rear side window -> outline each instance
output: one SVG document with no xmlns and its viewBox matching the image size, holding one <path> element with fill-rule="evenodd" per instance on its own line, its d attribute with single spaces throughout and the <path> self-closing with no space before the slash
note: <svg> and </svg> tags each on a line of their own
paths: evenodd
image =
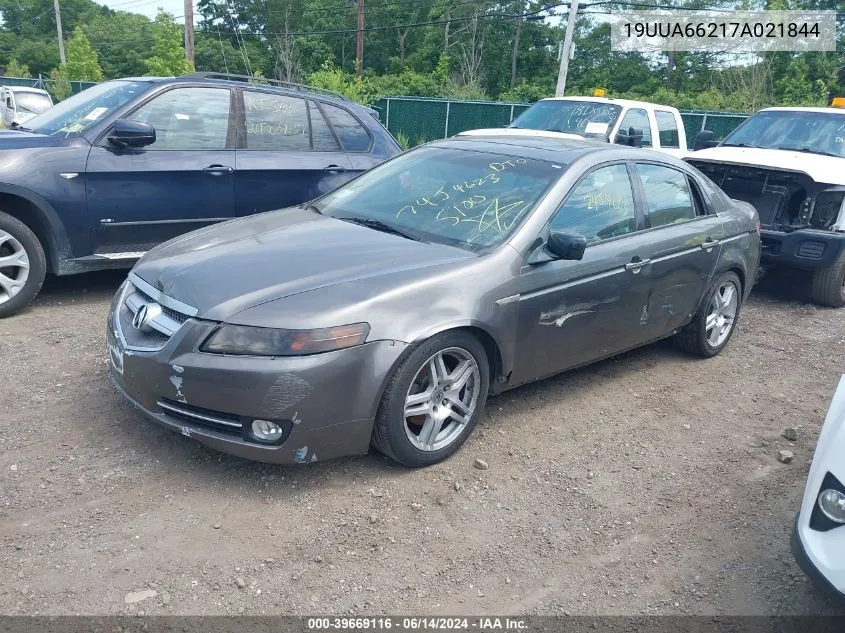
<svg viewBox="0 0 845 633">
<path fill-rule="evenodd" d="M 246 149 L 270 151 L 310 151 L 310 143 L 307 104 L 304 99 L 282 95 L 248 91 L 243 91 L 246 123 Z"/>
<path fill-rule="evenodd" d="M 312 132 L 313 148 L 316 151 L 339 151 L 338 143 L 333 133 L 316 104 L 312 101 L 309 101 L 310 116 Z"/>
<path fill-rule="evenodd" d="M 326 103 L 321 103 L 321 107 L 327 116 L 328 120 L 338 137 L 346 152 L 365 152 L 370 149 L 371 141 L 370 134 L 354 116 L 342 108 Z"/>
<path fill-rule="evenodd" d="M 637 164 L 636 169 L 643 186 L 650 227 L 664 226 L 696 218 L 696 208 L 689 183 L 686 174 L 673 168 L 650 164 Z"/>
<path fill-rule="evenodd" d="M 679 133 L 676 119 L 673 113 L 662 111 L 656 111 L 655 114 L 659 134 L 660 146 L 667 148 L 679 148 Z"/>
</svg>

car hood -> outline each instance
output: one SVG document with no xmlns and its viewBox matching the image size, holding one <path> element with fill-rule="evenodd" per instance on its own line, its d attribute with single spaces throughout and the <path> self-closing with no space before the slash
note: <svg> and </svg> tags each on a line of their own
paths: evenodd
<svg viewBox="0 0 845 633">
<path fill-rule="evenodd" d="M 2 129 L 0 132 L 0 150 L 41 147 L 56 146 L 65 143 L 64 139 L 59 136 L 50 136 L 9 129 Z"/>
<path fill-rule="evenodd" d="M 785 150 L 719 146 L 694 152 L 685 158 L 690 161 L 704 161 L 712 163 L 724 163 L 769 168 L 804 173 L 818 183 L 845 185 L 845 158 Z"/>
<path fill-rule="evenodd" d="M 416 270 L 473 258 L 473 253 L 450 246 L 419 242 L 295 208 L 262 214 L 220 224 L 179 237 L 153 249 L 138 262 L 133 270 L 136 275 L 166 295 L 197 309 L 199 318 L 224 320 L 248 308 L 293 295 L 360 279 L 384 276 L 411 269 Z"/>
</svg>

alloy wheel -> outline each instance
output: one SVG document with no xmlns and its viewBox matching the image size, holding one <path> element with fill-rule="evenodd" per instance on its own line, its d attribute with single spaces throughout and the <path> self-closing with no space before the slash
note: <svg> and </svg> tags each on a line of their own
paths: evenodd
<svg viewBox="0 0 845 633">
<path fill-rule="evenodd" d="M 724 343 L 730 335 L 735 323 L 738 310 L 738 289 L 733 281 L 726 281 L 717 287 L 710 301 L 710 308 L 705 325 L 705 331 L 708 344 L 712 347 L 718 347 Z"/>
<path fill-rule="evenodd" d="M 7 232 L 0 230 L 0 304 L 6 303 L 23 289 L 28 279 L 30 267 L 29 257 L 20 241 Z"/>
<path fill-rule="evenodd" d="M 475 358 L 467 351 L 458 347 L 450 347 L 434 354 L 419 368 L 410 386 L 405 400 L 404 411 L 405 432 L 412 445 L 422 451 L 430 452 L 440 450 L 450 445 L 458 439 L 475 413 L 481 384 L 481 375 Z"/>
</svg>

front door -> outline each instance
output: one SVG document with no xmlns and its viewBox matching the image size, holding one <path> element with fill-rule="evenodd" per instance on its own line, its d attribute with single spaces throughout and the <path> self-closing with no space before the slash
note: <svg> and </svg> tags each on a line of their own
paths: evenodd
<svg viewBox="0 0 845 633">
<path fill-rule="evenodd" d="M 156 130 L 156 142 L 139 149 L 120 149 L 112 146 L 105 137 L 91 149 L 86 171 L 88 212 L 95 230 L 96 254 L 111 258 L 134 257 L 161 242 L 181 234 L 234 216 L 235 151 L 230 90 L 226 88 L 196 87 L 179 87 L 156 95 L 125 118 L 150 123 Z"/>
<path fill-rule="evenodd" d="M 697 310 L 702 296 L 709 283 L 720 253 L 720 241 L 724 236 L 723 221 L 717 216 L 710 212 L 700 191 L 687 173 L 661 164 L 637 163 L 634 171 L 642 187 L 650 245 L 647 255 L 651 262 L 652 286 L 648 312 L 648 329 L 652 338 L 666 336 L 686 323 Z"/>
<path fill-rule="evenodd" d="M 516 359 L 511 382 L 517 384 L 542 377 L 635 347 L 647 339 L 643 319 L 651 285 L 651 269 L 648 263 L 649 237 L 641 231 L 643 220 L 635 205 L 628 167 L 622 163 L 600 167 L 590 172 L 576 185 L 550 223 L 550 230 L 584 235 L 589 243 L 581 261 L 554 261 L 522 267 Z"/>
<path fill-rule="evenodd" d="M 245 126 L 245 139 L 237 152 L 236 203 L 238 215 L 245 215 L 297 205 L 319 197 L 353 178 L 352 164 L 314 102 L 304 98 L 254 90 L 243 90 Z"/>
</svg>

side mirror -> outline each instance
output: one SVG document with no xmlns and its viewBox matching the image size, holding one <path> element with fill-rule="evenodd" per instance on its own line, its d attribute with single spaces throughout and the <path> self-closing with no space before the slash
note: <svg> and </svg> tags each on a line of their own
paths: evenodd
<svg viewBox="0 0 845 633">
<path fill-rule="evenodd" d="M 585 251 L 587 242 L 585 237 L 582 235 L 552 231 L 549 236 L 546 246 L 547 250 L 557 258 L 567 260 L 582 260 Z"/>
<path fill-rule="evenodd" d="M 633 147 L 642 147 L 644 134 L 642 129 L 630 127 L 627 133 L 622 130 L 618 131 L 615 141 L 616 144 L 627 145 Z"/>
<path fill-rule="evenodd" d="M 135 148 L 147 146 L 155 142 L 156 138 L 156 132 L 152 125 L 142 122 L 123 119 L 119 119 L 115 123 L 108 137 L 109 142 L 117 147 L 124 148 Z"/>
<path fill-rule="evenodd" d="M 696 136 L 694 146 L 694 151 L 696 151 L 712 147 L 719 145 L 719 141 L 715 140 L 715 132 L 707 130 L 701 130 Z"/>
</svg>

